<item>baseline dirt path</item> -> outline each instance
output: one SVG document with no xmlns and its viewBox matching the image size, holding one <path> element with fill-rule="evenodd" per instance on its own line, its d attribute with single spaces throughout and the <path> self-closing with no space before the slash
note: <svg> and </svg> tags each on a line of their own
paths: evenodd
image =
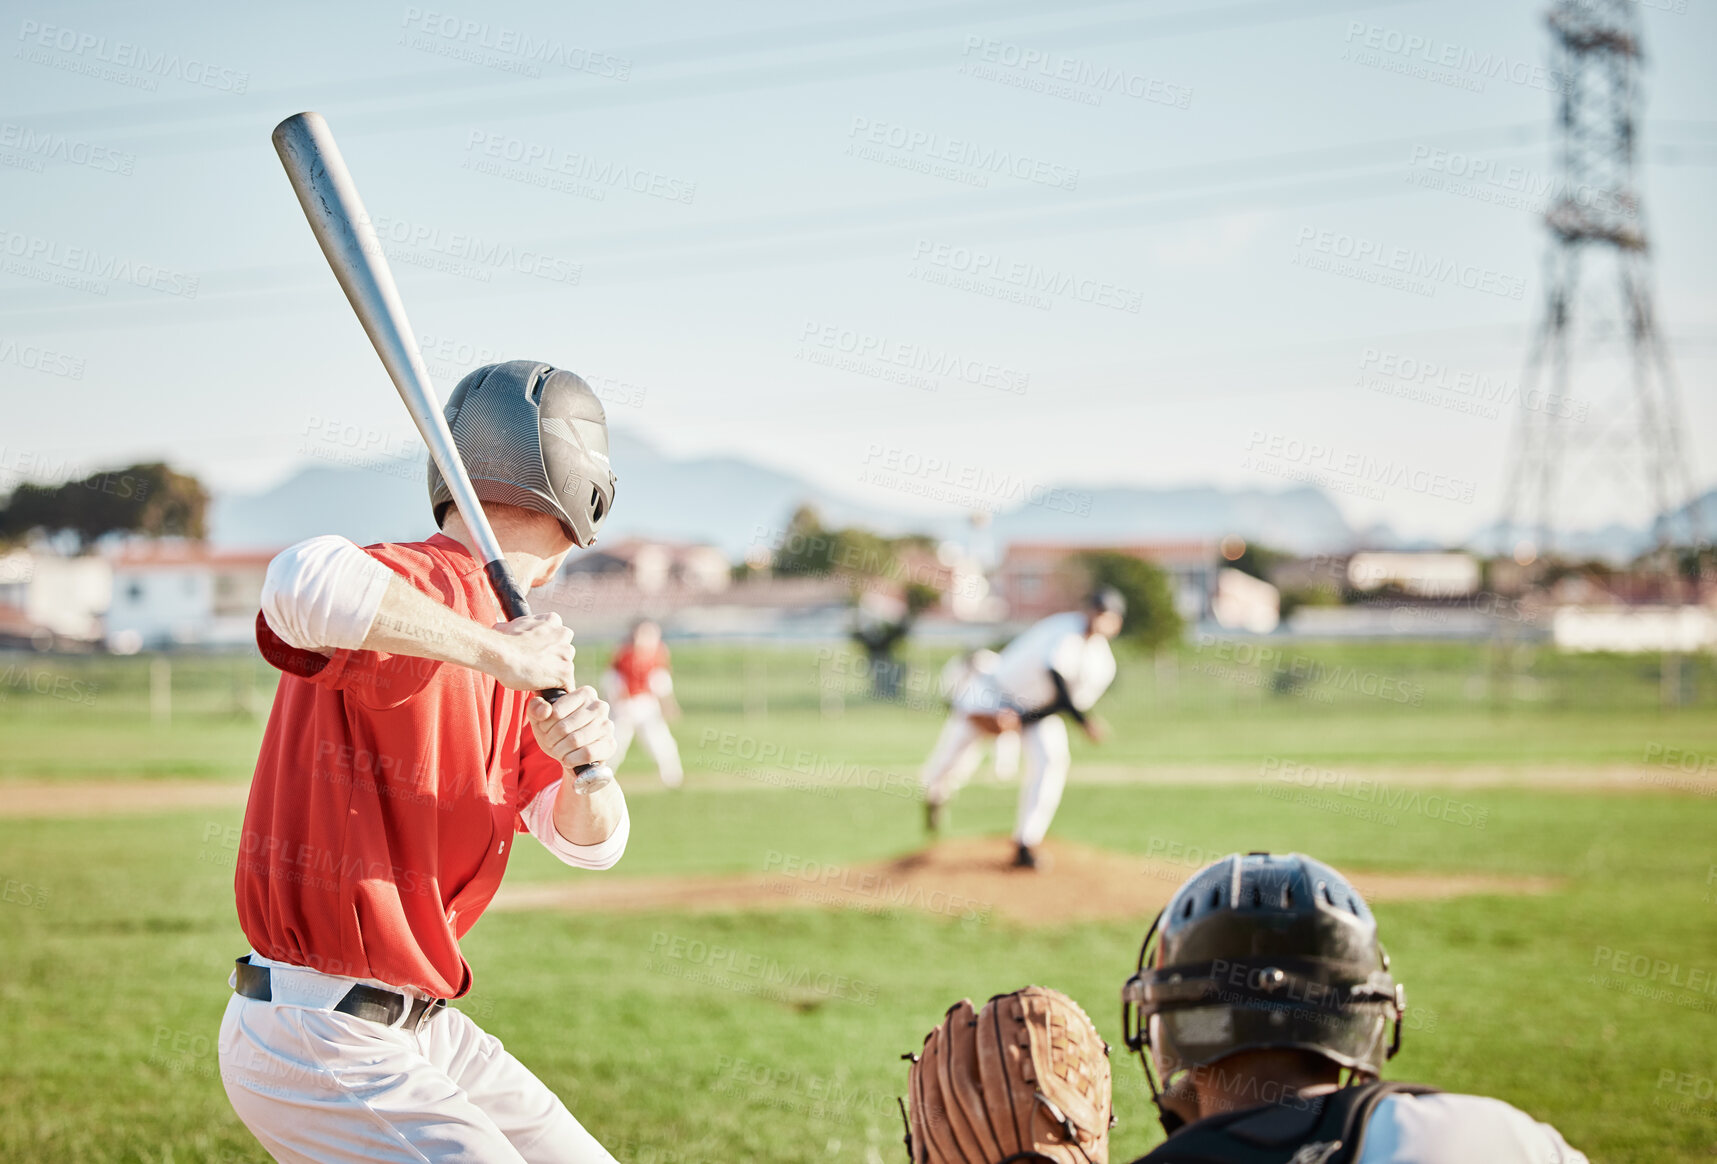
<svg viewBox="0 0 1717 1164">
<path fill-rule="evenodd" d="M 55 818 L 147 814 L 208 807 L 242 807 L 246 801 L 249 782 L 139 780 L 128 782 L 0 782 L 0 818 Z"/>
<path fill-rule="evenodd" d="M 1419 767 L 1334 765 L 1312 770 L 1296 770 L 1293 781 L 1270 776 L 1272 786 L 1321 791 L 1319 782 L 1364 779 L 1373 787 L 1514 788 L 1619 792 L 1717 798 L 1717 776 L 1639 765 L 1592 767 L 1533 766 L 1529 767 L 1477 766 Z M 148 814 L 193 808 L 243 806 L 249 782 L 141 779 L 133 781 L 0 781 L 0 819 Z M 1083 765 L 1072 775 L 1073 784 L 1165 786 L 1257 784 L 1261 778 L 1258 766 L 1160 766 Z M 701 790 L 728 791 L 758 789 L 838 789 L 858 785 L 836 781 L 811 782 L 785 769 L 764 768 L 742 772 L 689 772 L 688 785 Z M 628 796 L 652 796 L 665 792 L 653 777 L 628 775 L 624 781 Z M 914 783 L 907 781 L 889 788 L 912 788 Z"/>
<path fill-rule="evenodd" d="M 1684 772 L 1673 767 L 1624 764 L 1590 766 L 1560 765 L 1505 766 L 1501 765 L 1414 766 L 1330 763 L 1296 766 L 1286 778 L 1279 771 L 1263 774 L 1259 765 L 1242 766 L 1153 765 L 1143 768 L 1118 765 L 1083 765 L 1074 774 L 1074 781 L 1095 784 L 1254 784 L 1263 779 L 1286 784 L 1296 783 L 1315 792 L 1319 781 L 1330 783 L 1345 777 L 1350 783 L 1361 777 L 1375 784 L 1398 787 L 1570 789 L 1676 793 L 1717 798 L 1717 776 Z"/>
<path fill-rule="evenodd" d="M 559 884 L 504 885 L 490 908 L 509 911 L 540 910 L 625 913 L 658 910 L 720 911 L 801 907 L 852 908 L 875 912 L 891 909 L 918 909 L 959 919 L 979 921 L 1000 917 L 1030 925 L 1097 920 L 1149 920 L 1193 870 L 1189 865 L 1096 850 L 1053 840 L 1045 845 L 1048 865 L 1034 873 L 1010 869 L 1011 844 L 1002 839 L 965 837 L 890 861 L 866 865 L 836 866 L 811 862 L 758 874 L 654 878 L 590 877 Z M 1481 894 L 1541 894 L 1558 888 L 1558 879 L 1454 874 L 1352 873 L 1355 882 L 1369 901 L 1422 900 Z"/>
</svg>

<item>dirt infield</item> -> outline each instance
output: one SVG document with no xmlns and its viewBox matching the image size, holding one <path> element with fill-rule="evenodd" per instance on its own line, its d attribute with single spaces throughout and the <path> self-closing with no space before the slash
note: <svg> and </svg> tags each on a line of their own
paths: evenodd
<svg viewBox="0 0 1717 1164">
<path fill-rule="evenodd" d="M 843 866 L 781 858 L 776 867 L 758 874 L 661 878 L 582 877 L 570 883 L 503 886 L 490 908 L 509 911 L 636 912 L 659 910 L 721 911 L 801 907 L 850 908 L 873 912 L 913 908 L 964 920 L 1002 918 L 1029 925 L 1098 920 L 1148 921 L 1197 865 L 1101 851 L 1055 840 L 1044 845 L 1045 865 L 1035 872 L 1011 869 L 1012 845 L 1002 839 L 958 839 L 881 863 Z M 1553 878 L 1414 873 L 1352 872 L 1355 883 L 1370 901 L 1422 900 L 1481 894 L 1535 894 L 1553 891 L 1560 883 Z"/>
</svg>

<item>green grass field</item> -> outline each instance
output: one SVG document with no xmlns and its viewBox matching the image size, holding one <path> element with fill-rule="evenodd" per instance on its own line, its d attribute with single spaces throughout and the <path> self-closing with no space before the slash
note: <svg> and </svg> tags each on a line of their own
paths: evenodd
<svg viewBox="0 0 1717 1164">
<path fill-rule="evenodd" d="M 1657 661 L 1523 655 L 1503 680 L 1484 651 L 1464 646 L 1290 646 L 1268 659 L 1206 642 L 1164 660 L 1130 659 L 1103 710 L 1116 734 L 1104 749 L 1081 746 L 1054 835 L 1109 851 L 1299 849 L 1356 870 L 1555 876 L 1554 893 L 1381 904 L 1376 911 L 1411 1003 L 1405 1049 L 1388 1074 L 1501 1097 L 1556 1125 L 1596 1161 L 1697 1161 L 1717 1156 L 1717 786 L 1717 678 L 1709 659 L 1684 668 L 1667 711 Z M 1117 1047 L 1115 1161 L 1129 1160 L 1158 1140 L 1139 1065 L 1119 1051 L 1119 993 L 1148 920 L 1035 928 L 917 914 L 795 910 L 713 914 L 494 913 L 464 943 L 478 983 L 465 1006 L 541 1075 L 624 1161 L 900 1161 L 901 1061 L 952 1001 L 1040 981 L 1074 995 Z M 245 948 L 230 900 L 233 853 L 219 840 L 239 811 L 166 809 L 150 815 L 0 819 L 0 1160 L 244 1162 L 264 1158 L 227 1106 L 213 1049 L 230 959 Z M 882 859 L 920 846 L 918 805 L 869 776 L 910 777 L 940 723 L 934 693 L 909 686 L 901 703 L 875 704 L 846 653 L 687 646 L 676 651 L 689 787 L 663 794 L 640 754 L 626 765 L 634 829 L 629 855 L 612 874 L 575 874 L 525 846 L 510 881 L 762 870 L 773 852 L 839 863 Z M 150 719 L 146 660 L 0 657 L 0 799 L 23 782 L 246 781 L 273 679 L 249 657 L 175 658 L 171 721 Z M 1450 792 L 1482 813 L 1482 829 L 1409 812 L 1387 820 L 1351 815 L 1338 800 L 1282 801 L 1235 777 L 1287 759 L 1354 774 L 1496 772 L 1505 781 Z M 768 992 L 763 982 L 663 954 L 696 941 L 759 955 L 812 981 L 838 974 L 849 989 Z M 956 804 L 956 834 L 1006 834 L 1013 791 L 979 783 Z M 813 795 L 770 778 L 796 768 L 831 795 Z M 1124 769 L 1172 772 L 1172 783 L 1128 783 Z M 1580 787 L 1572 777 L 1602 769 L 1620 773 L 1604 787 Z M 1105 780 L 1079 782 L 1098 763 Z"/>
</svg>

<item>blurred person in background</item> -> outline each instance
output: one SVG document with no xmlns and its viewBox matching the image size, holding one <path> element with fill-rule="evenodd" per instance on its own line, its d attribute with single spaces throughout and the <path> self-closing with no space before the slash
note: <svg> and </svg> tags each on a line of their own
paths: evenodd
<svg viewBox="0 0 1717 1164">
<path fill-rule="evenodd" d="M 683 781 L 682 761 L 667 720 L 679 718 L 680 711 L 673 697 L 673 685 L 669 665 L 669 654 L 659 624 L 647 618 L 638 620 L 612 658 L 604 683 L 615 729 L 616 752 L 613 763 L 616 769 L 624 761 L 635 733 L 656 764 L 663 785 L 677 789 Z"/>
<path fill-rule="evenodd" d="M 928 831 L 939 832 L 947 804 L 976 767 L 984 739 L 1015 730 L 1020 734 L 1026 765 L 1016 816 L 1014 867 L 1033 870 L 1039 866 L 1038 848 L 1047 833 L 1063 793 L 1071 761 L 1067 730 L 1061 716 L 1072 719 L 1094 743 L 1106 739 L 1106 728 L 1091 710 L 1115 679 L 1116 666 L 1109 642 L 1122 630 L 1126 611 L 1125 598 L 1113 587 L 1101 587 L 1088 597 L 1083 608 L 1045 617 L 1012 641 L 998 656 L 992 673 L 973 675 L 957 694 L 947 722 L 921 773 Z"/>
</svg>

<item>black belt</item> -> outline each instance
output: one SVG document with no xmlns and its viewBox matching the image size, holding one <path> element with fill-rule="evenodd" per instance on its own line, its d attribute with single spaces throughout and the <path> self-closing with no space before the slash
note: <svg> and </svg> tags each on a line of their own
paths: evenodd
<svg viewBox="0 0 1717 1164">
<path fill-rule="evenodd" d="M 415 1032 L 429 1019 L 446 1006 L 446 999 L 422 999 L 362 984 L 356 984 L 331 1008 L 335 1011 L 392 1027 L 398 1024 L 402 1014 L 406 1014 L 405 1028 Z M 235 960 L 235 990 L 239 995 L 257 1001 L 273 1001 L 270 968 L 251 964 L 248 955 Z"/>
</svg>

